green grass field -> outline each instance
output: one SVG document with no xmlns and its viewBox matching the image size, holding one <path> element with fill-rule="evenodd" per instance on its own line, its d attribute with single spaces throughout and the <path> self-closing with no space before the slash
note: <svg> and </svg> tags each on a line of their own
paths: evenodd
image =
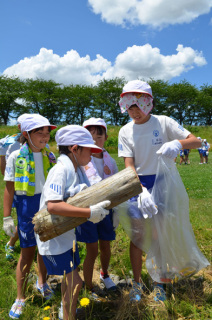
<svg viewBox="0 0 212 320">
<path fill-rule="evenodd" d="M 129 303 L 127 290 L 123 290 L 122 298 L 110 297 L 106 301 L 99 303 L 91 303 L 88 307 L 84 309 L 79 319 L 100 320 L 130 320 L 153 319 L 163 320 L 178 319 L 212 319 L 212 290 L 211 286 L 212 280 L 212 269 L 209 267 L 189 279 L 176 284 L 167 286 L 167 290 L 168 300 L 163 304 L 154 304 L 148 291 L 141 303 L 134 305 Z M 179 156 L 176 164 L 189 196 L 190 202 L 190 219 L 196 238 L 199 247 L 211 264 L 212 216 L 212 190 L 211 183 L 212 161 L 209 154 L 209 165 L 199 165 L 199 155 L 197 150 L 192 150 L 190 154 L 190 165 L 179 165 Z M 6 261 L 4 248 L 8 238 L 2 229 L 2 218 L 0 221 L 0 320 L 9 320 L 8 313 L 13 302 L 16 297 L 16 286 L 15 273 L 17 261 L 20 253 L 20 248 L 17 242 L 16 249 L 15 260 L 11 262 Z M 60 303 L 60 291 L 56 291 L 56 296 L 49 302 L 44 301 L 40 295 L 34 290 L 33 286 L 36 276 L 36 262 L 34 262 L 29 282 L 27 294 L 28 302 L 23 315 L 21 319 L 28 320 L 39 320 L 58 319 L 57 314 L 57 309 Z M 110 266 L 110 272 L 124 278 L 132 275 L 129 257 L 129 240 L 120 225 L 117 230 L 117 238 L 112 244 L 112 256 Z M 3 215 L 3 201 L 4 183 L 1 176 L 0 183 L 0 206 L 1 218 Z M 142 276 L 148 289 L 151 287 L 151 282 L 144 265 Z M 117 162 L 119 170 L 124 169 L 123 160 L 118 158 L 116 152 L 111 154 Z M 96 271 L 95 275 L 99 275 L 99 270 L 100 264 L 98 258 L 95 267 Z M 82 261 L 85 254 L 85 248 L 80 246 Z M 194 133 L 204 138 L 206 133 L 198 132 Z M 84 297 L 88 294 L 85 291 L 80 294 L 80 298 Z M 211 133 L 211 129 L 206 138 L 210 141 Z M 51 307 L 47 310 L 43 310 L 47 306 Z M 15 210 L 12 214 L 15 220 Z M 55 146 L 52 142 L 52 147 L 56 150 Z M 116 130 L 114 129 L 114 134 L 116 136 Z"/>
</svg>

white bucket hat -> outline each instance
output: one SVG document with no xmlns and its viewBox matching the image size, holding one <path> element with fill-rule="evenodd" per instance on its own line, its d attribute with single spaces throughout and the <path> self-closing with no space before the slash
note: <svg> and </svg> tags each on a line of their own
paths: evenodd
<svg viewBox="0 0 212 320">
<path fill-rule="evenodd" d="M 100 118 L 97 118 L 93 117 L 91 118 L 87 119 L 89 120 L 84 121 L 83 126 L 85 128 L 89 126 L 101 126 L 105 128 L 107 133 L 107 126 L 104 120 Z"/>
<path fill-rule="evenodd" d="M 24 120 L 26 118 L 31 115 L 29 114 L 25 113 L 21 115 L 17 118 L 17 124 L 20 125 L 21 125 L 21 124 Z"/>
<path fill-rule="evenodd" d="M 57 145 L 66 146 L 76 145 L 84 147 L 91 148 L 91 152 L 94 153 L 98 153 L 102 152 L 102 149 L 95 145 L 92 136 L 88 130 L 78 125 L 69 125 L 59 129 L 56 134 L 55 138 Z"/>
<path fill-rule="evenodd" d="M 152 90 L 149 84 L 146 82 L 139 80 L 131 80 L 133 81 L 129 81 L 123 88 L 122 92 L 120 96 L 122 97 L 127 93 L 145 93 L 151 96 L 152 98 Z"/>
<path fill-rule="evenodd" d="M 51 129 L 52 130 L 58 127 L 50 124 L 48 119 L 44 117 L 39 114 L 28 114 L 26 117 L 25 115 L 23 119 L 21 119 L 21 132 L 25 132 L 24 131 L 28 132 L 32 130 L 40 127 L 49 126 Z"/>
</svg>

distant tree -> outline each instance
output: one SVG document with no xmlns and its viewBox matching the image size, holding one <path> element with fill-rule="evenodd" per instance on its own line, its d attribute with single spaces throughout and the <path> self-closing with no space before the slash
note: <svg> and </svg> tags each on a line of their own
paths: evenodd
<svg viewBox="0 0 212 320">
<path fill-rule="evenodd" d="M 198 94 L 198 90 L 196 87 L 185 80 L 184 80 L 179 83 L 175 83 L 171 85 L 168 87 L 167 98 L 166 102 L 168 107 L 167 108 L 167 115 L 172 117 L 177 120 L 180 124 L 192 124 L 192 123 L 196 116 L 196 99 Z"/>
<path fill-rule="evenodd" d="M 90 115 L 90 110 L 92 110 L 91 106 L 94 98 L 94 90 L 92 86 L 80 85 L 70 85 L 65 87 L 64 88 L 64 94 L 65 98 L 63 102 L 63 104 L 64 122 L 70 124 L 77 124 L 82 125 L 82 124 L 86 118 Z"/>
<path fill-rule="evenodd" d="M 0 122 L 6 125 L 7 125 L 10 119 L 11 118 L 15 118 L 15 115 L 22 106 L 20 98 L 22 97 L 23 91 L 24 86 L 23 83 L 18 77 L 10 78 L 2 75 L 1 77 L 0 75 Z"/>
<path fill-rule="evenodd" d="M 32 113 L 38 113 L 48 118 L 49 121 L 53 123 L 60 123 L 61 117 L 60 111 L 60 106 L 63 101 L 63 90 L 60 85 L 52 80 L 48 80 L 38 79 L 35 80 L 31 79 L 27 79 L 25 82 L 25 91 L 23 97 L 25 101 L 25 105 L 28 111 Z"/>
<path fill-rule="evenodd" d="M 158 80 L 151 79 L 149 82 L 150 85 L 152 89 L 155 106 L 153 112 L 154 114 L 165 115 L 167 114 L 167 98 L 169 85 L 168 81 Z"/>
<path fill-rule="evenodd" d="M 201 90 L 200 90 L 197 98 L 197 102 L 199 110 L 199 124 L 204 125 L 211 126 L 212 124 L 212 86 L 207 84 L 202 86 L 201 85 Z"/>
<path fill-rule="evenodd" d="M 123 125 L 128 122 L 129 118 L 127 113 L 122 114 L 120 110 L 119 104 L 118 104 L 122 90 L 125 80 L 122 78 L 115 78 L 110 80 L 101 80 L 95 88 L 95 95 L 93 103 L 94 106 L 93 111 L 93 116 L 98 117 L 104 118 L 109 124 L 114 125 Z"/>
</svg>

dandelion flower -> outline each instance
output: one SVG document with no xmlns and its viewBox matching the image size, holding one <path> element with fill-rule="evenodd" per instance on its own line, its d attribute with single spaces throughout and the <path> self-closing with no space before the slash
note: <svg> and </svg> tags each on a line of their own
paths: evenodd
<svg viewBox="0 0 212 320">
<path fill-rule="evenodd" d="M 86 307 L 88 304 L 89 306 L 90 300 L 87 298 L 83 298 L 80 300 L 80 304 L 82 307 Z"/>
<path fill-rule="evenodd" d="M 44 317 L 43 320 L 50 320 L 50 317 Z"/>
<path fill-rule="evenodd" d="M 50 309 L 52 307 L 49 306 L 48 306 L 44 307 L 44 309 L 45 311 Z"/>
</svg>

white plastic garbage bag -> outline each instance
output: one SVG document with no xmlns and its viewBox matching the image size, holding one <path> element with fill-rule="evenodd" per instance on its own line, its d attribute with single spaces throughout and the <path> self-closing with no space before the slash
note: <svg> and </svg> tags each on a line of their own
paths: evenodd
<svg viewBox="0 0 212 320">
<path fill-rule="evenodd" d="M 209 265 L 208 261 L 198 248 L 189 218 L 189 201 L 188 196 L 175 164 L 173 160 L 163 156 L 159 156 L 158 165 L 155 182 L 151 194 L 154 201 L 158 208 L 158 214 L 149 219 L 145 219 L 140 215 L 135 201 L 128 201 L 128 209 L 120 213 L 120 222 L 133 243 L 139 248 L 147 253 L 146 264 L 147 269 L 152 279 L 157 282 L 161 283 L 165 283 L 178 280 L 185 277 L 190 276 Z"/>
</svg>

